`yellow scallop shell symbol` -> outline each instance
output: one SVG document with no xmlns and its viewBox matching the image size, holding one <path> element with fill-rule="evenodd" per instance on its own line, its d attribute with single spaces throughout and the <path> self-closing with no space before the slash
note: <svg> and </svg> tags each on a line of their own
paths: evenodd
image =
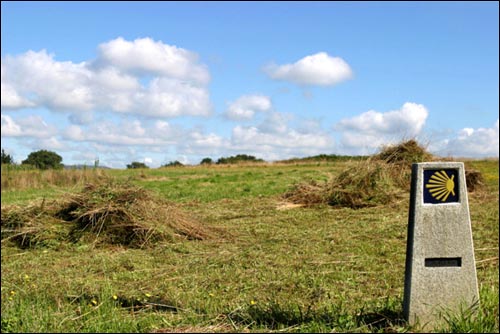
<svg viewBox="0 0 500 334">
<path fill-rule="evenodd" d="M 445 171 L 441 170 L 433 174 L 430 178 L 428 184 L 426 184 L 426 187 L 434 198 L 443 202 L 445 202 L 451 193 L 455 197 L 454 187 L 455 189 L 454 175 L 451 176 L 451 178 L 447 175 Z"/>
</svg>

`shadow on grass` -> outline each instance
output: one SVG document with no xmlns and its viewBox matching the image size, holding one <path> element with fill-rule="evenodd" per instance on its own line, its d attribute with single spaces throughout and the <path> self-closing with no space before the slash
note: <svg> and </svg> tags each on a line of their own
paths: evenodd
<svg viewBox="0 0 500 334">
<path fill-rule="evenodd" d="M 227 317 L 233 322 L 245 327 L 256 328 L 264 328 L 272 330 L 280 330 L 284 329 L 301 331 L 305 330 L 310 331 L 327 331 L 358 332 L 361 330 L 371 332 L 400 332 L 405 331 L 406 322 L 404 319 L 401 306 L 393 303 L 388 303 L 381 307 L 372 307 L 369 309 L 364 309 L 354 314 L 347 311 L 342 304 L 335 305 L 333 304 L 317 308 L 311 306 L 289 305 L 285 305 L 274 302 L 259 305 L 258 304 L 240 308 L 227 314 Z"/>
<path fill-rule="evenodd" d="M 168 312 L 177 313 L 180 309 L 171 301 L 166 300 L 153 296 L 129 297 L 113 295 L 108 301 L 113 303 L 114 306 L 128 309 L 132 311 L 138 311 L 140 310 L 145 311 Z M 67 299 L 72 303 L 82 303 L 91 306 L 96 306 L 102 302 L 101 298 L 97 295 L 84 293 L 78 296 L 67 296 Z"/>
<path fill-rule="evenodd" d="M 370 332 L 382 332 L 386 333 L 397 332 L 401 332 L 401 328 L 409 326 L 404 318 L 402 309 L 395 309 L 389 306 L 390 307 L 384 307 L 377 310 L 365 313 L 362 313 L 356 317 L 356 319 L 360 327 L 363 326 L 368 328 Z"/>
</svg>

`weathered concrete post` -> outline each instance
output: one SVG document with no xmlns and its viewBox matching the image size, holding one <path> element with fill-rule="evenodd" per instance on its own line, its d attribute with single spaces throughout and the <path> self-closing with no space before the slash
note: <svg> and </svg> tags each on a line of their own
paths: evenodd
<svg viewBox="0 0 500 334">
<path fill-rule="evenodd" d="M 403 308 L 405 317 L 411 325 L 418 324 L 429 329 L 440 322 L 440 311 L 457 311 L 462 307 L 470 306 L 479 301 L 479 296 L 468 202 L 464 165 L 460 162 L 413 163 L 408 230 L 404 294 Z"/>
</svg>

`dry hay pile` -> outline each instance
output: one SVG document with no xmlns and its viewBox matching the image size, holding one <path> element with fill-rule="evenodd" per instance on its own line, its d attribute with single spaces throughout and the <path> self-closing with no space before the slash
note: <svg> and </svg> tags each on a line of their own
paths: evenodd
<svg viewBox="0 0 500 334">
<path fill-rule="evenodd" d="M 432 156 L 414 140 L 408 140 L 397 145 L 383 147 L 379 153 L 363 161 L 351 161 L 343 171 L 336 177 L 322 184 L 316 183 L 303 183 L 295 186 L 283 195 L 284 199 L 293 203 L 309 206 L 317 204 L 326 204 L 353 208 L 357 208 L 388 204 L 398 201 L 410 190 L 411 174 L 411 163 L 432 160 Z"/>
<path fill-rule="evenodd" d="M 431 154 L 414 139 L 409 139 L 411 140 L 404 141 L 398 144 L 384 146 L 379 153 L 373 156 L 373 160 L 384 162 L 387 169 L 395 184 L 406 191 L 410 192 L 411 174 L 412 164 L 417 163 L 436 160 L 436 157 Z"/>
<path fill-rule="evenodd" d="M 387 204 L 400 200 L 404 193 L 409 191 L 411 178 L 411 163 L 433 159 L 431 154 L 427 153 L 415 140 L 408 140 L 397 145 L 383 147 L 381 152 L 363 161 L 349 162 L 347 166 L 338 176 L 324 183 L 303 183 L 295 186 L 283 195 L 284 199 L 293 203 L 309 206 L 317 204 L 326 204 L 345 207 L 357 208 Z"/>
<path fill-rule="evenodd" d="M 388 145 L 383 147 L 379 153 L 374 156 L 375 159 L 383 161 L 390 164 L 396 164 L 409 165 L 410 169 L 412 163 L 416 163 L 434 160 L 434 156 L 426 151 L 424 147 L 420 146 L 416 140 L 412 139 L 411 140 L 405 141 L 395 145 Z"/>
<path fill-rule="evenodd" d="M 321 204 L 354 208 L 366 207 L 393 203 L 401 200 L 410 192 L 411 174 L 411 167 L 413 163 L 436 160 L 436 157 L 429 153 L 413 139 L 396 144 L 383 147 L 380 152 L 364 161 L 349 162 L 346 168 L 337 177 L 322 183 L 316 181 L 300 183 L 284 194 L 283 198 L 289 202 L 306 206 Z M 473 170 L 465 170 L 468 190 L 472 191 L 481 189 L 483 182 L 480 172 Z"/>
<path fill-rule="evenodd" d="M 479 171 L 472 169 L 467 169 L 466 167 L 465 172 L 466 182 L 467 188 L 469 192 L 480 191 L 486 190 L 485 189 L 484 179 L 483 177 L 480 171 Z"/>
<path fill-rule="evenodd" d="M 427 152 L 426 149 L 419 145 L 415 140 L 412 139 L 396 145 L 391 145 L 383 147 L 380 153 L 374 156 L 374 159 L 384 161 L 390 165 L 389 168 L 394 169 L 393 173 L 396 177 L 398 169 L 400 172 L 398 183 L 403 187 L 409 191 L 410 187 L 411 173 L 411 164 L 421 162 L 443 160 Z M 481 172 L 470 168 L 465 165 L 465 175 L 467 188 L 468 192 L 472 192 L 484 189 L 484 180 Z M 453 160 L 451 159 L 443 159 L 446 160 Z"/>
<path fill-rule="evenodd" d="M 44 199 L 41 203 L 34 204 L 32 203 L 26 206 L 10 205 L 1 207 L 1 236 L 2 244 L 9 239 L 23 249 L 37 245 L 50 246 L 58 243 L 58 241 L 66 238 L 69 232 L 68 225 L 53 216 L 57 210 L 53 203 L 46 203 Z"/>
<path fill-rule="evenodd" d="M 177 238 L 182 238 L 192 240 L 200 240 L 211 237 L 214 231 L 202 225 L 190 217 L 174 204 L 163 200 L 154 194 L 142 188 L 125 183 L 118 183 L 108 182 L 100 185 L 88 184 L 80 193 L 70 194 L 65 198 L 48 203 L 31 204 L 27 207 L 11 206 L 2 207 L 1 216 L 2 242 L 10 239 L 23 248 L 63 242 L 91 241 L 98 244 L 115 244 L 138 248 L 150 246 L 157 242 L 172 241 Z"/>
<path fill-rule="evenodd" d="M 328 204 L 356 208 L 366 207 L 392 203 L 402 198 L 404 193 L 401 186 L 405 184 L 405 174 L 398 168 L 394 168 L 386 163 L 374 160 L 369 160 L 362 162 L 358 162 L 341 172 L 329 186 L 329 200 Z"/>
<path fill-rule="evenodd" d="M 307 183 L 300 183 L 284 194 L 283 198 L 287 201 L 297 204 L 302 204 L 306 206 L 313 206 L 319 204 L 326 204 L 334 206 L 338 206 L 354 208 L 359 208 L 391 203 L 401 198 L 403 192 L 399 185 L 402 181 L 399 169 L 391 169 L 385 162 L 374 160 L 366 160 L 368 161 L 350 162 L 348 167 L 336 177 L 322 183 L 315 181 Z"/>
<path fill-rule="evenodd" d="M 301 205 L 302 206 L 311 206 L 322 203 L 327 203 L 328 201 L 327 182 L 320 182 L 312 180 L 308 182 L 303 182 L 295 185 L 288 191 L 283 195 L 283 199 L 287 202 Z M 281 207 L 286 207 L 285 205 Z"/>
</svg>

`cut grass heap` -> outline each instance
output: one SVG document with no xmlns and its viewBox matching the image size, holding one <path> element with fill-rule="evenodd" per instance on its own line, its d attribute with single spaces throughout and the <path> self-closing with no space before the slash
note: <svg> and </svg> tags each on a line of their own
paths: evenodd
<svg viewBox="0 0 500 334">
<path fill-rule="evenodd" d="M 373 157 L 378 160 L 384 161 L 389 164 L 397 164 L 410 165 L 410 169 L 412 163 L 416 163 L 434 160 L 434 156 L 427 152 L 425 148 L 418 144 L 417 140 L 411 139 L 412 140 L 405 141 L 395 145 L 388 145 L 383 147 L 379 153 Z"/>
<path fill-rule="evenodd" d="M 330 180 L 323 182 L 314 181 L 306 183 L 301 183 L 295 186 L 283 195 L 284 199 L 295 204 L 301 204 L 305 206 L 311 206 L 321 204 L 325 204 L 336 206 L 355 208 L 360 208 L 392 203 L 396 200 L 400 199 L 403 191 L 400 185 L 406 181 L 401 178 L 406 175 L 397 168 L 393 168 L 388 164 L 384 162 L 371 159 L 368 160 L 359 162 L 350 162 L 349 167 L 344 170 L 336 177 Z"/>
<path fill-rule="evenodd" d="M 469 192 L 478 191 L 483 191 L 485 187 L 484 179 L 480 171 L 472 169 L 467 169 L 466 168 L 465 173 L 467 188 Z"/>
<path fill-rule="evenodd" d="M 386 146 L 377 154 L 363 161 L 353 161 L 335 178 L 322 183 L 315 181 L 297 184 L 282 196 L 286 201 L 307 206 L 322 204 L 354 208 L 359 208 L 390 204 L 401 200 L 410 191 L 411 173 L 411 167 L 413 163 L 437 160 L 413 139 L 396 145 Z M 482 177 L 478 171 L 466 171 L 468 191 L 473 191 L 480 188 Z"/>
<path fill-rule="evenodd" d="M 366 207 L 392 203 L 402 197 L 403 187 L 405 186 L 407 173 L 399 168 L 381 161 L 372 160 L 368 160 L 354 164 L 339 174 L 329 187 L 328 204 L 356 208 Z"/>
<path fill-rule="evenodd" d="M 172 203 L 166 202 L 147 190 L 125 183 L 118 183 L 108 182 L 100 185 L 88 184 L 80 193 L 69 194 L 66 198 L 48 203 L 43 202 L 31 204 L 27 207 L 11 206 L 2 207 L 1 214 L 2 241 L 7 240 L 12 240 L 22 248 L 28 248 L 36 246 L 47 246 L 64 242 L 92 241 L 99 244 L 114 244 L 137 248 L 147 247 L 153 243 L 167 241 L 172 241 L 176 238 L 183 238 L 191 240 L 201 240 L 209 237 L 213 232 L 188 216 Z"/>
</svg>

